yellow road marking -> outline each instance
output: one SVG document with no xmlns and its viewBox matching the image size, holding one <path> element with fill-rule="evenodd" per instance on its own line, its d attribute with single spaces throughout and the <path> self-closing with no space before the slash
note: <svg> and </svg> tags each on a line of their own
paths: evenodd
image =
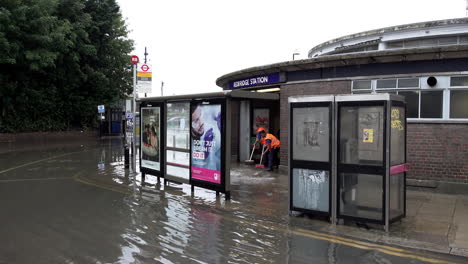
<svg viewBox="0 0 468 264">
<path fill-rule="evenodd" d="M 298 228 L 286 228 L 274 223 L 270 223 L 269 227 L 281 232 L 317 239 L 361 249 L 378 251 L 386 254 L 395 256 L 399 257 L 415 259 L 431 263 L 440 264 L 454 264 L 455 262 L 423 256 L 418 254 L 422 254 L 421 252 L 413 251 L 390 246 L 382 245 L 374 243 L 361 241 L 353 239 L 336 236 L 325 233 Z M 222 216 L 226 219 L 235 222 L 254 222 L 244 219 L 239 219 L 228 217 Z"/>
<path fill-rule="evenodd" d="M 365 242 L 360 241 L 352 239 L 340 238 L 339 237 L 333 238 L 329 237 L 329 235 L 308 230 L 298 229 L 300 231 L 292 230 L 288 231 L 294 234 L 332 242 L 337 244 L 341 244 L 357 248 L 369 250 L 373 250 L 381 252 L 390 255 L 407 258 L 415 259 L 431 263 L 444 264 L 453 264 L 454 262 L 417 255 L 420 252 L 411 251 L 393 247 Z M 317 234 L 310 234 L 315 233 Z"/>
<path fill-rule="evenodd" d="M 59 155 L 58 155 L 51 157 L 39 160 L 38 160 L 20 165 L 15 167 L 10 168 L 0 171 L 0 174 L 2 174 L 9 171 L 24 167 L 28 166 L 42 162 L 58 158 L 69 155 L 82 152 L 84 151 L 78 151 L 76 152 L 72 152 Z"/>
<path fill-rule="evenodd" d="M 74 180 L 83 184 L 92 186 L 103 189 L 116 192 L 127 195 L 131 194 L 133 193 L 127 190 L 121 190 L 121 189 L 109 186 L 106 186 L 102 184 L 97 184 L 79 177 L 77 176 L 73 177 Z"/>
</svg>

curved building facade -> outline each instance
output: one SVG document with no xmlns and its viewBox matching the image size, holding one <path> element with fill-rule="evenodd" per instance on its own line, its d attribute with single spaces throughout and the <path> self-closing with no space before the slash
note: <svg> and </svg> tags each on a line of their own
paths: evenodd
<svg viewBox="0 0 468 264">
<path fill-rule="evenodd" d="M 244 69 L 221 76 L 216 81 L 217 85 L 226 90 L 239 89 L 257 92 L 274 92 L 280 94 L 280 102 L 272 110 L 272 120 L 277 119 L 277 131 L 282 139 L 281 162 L 282 166 L 288 166 L 288 148 L 287 144 L 288 128 L 288 97 L 295 96 L 338 94 L 390 93 L 404 96 L 407 103 L 407 119 L 408 125 L 407 154 L 410 167 L 407 178 L 468 183 L 468 18 L 462 18 L 411 24 L 385 28 L 349 35 L 320 44 L 309 51 L 309 59 L 283 62 Z"/>
</svg>

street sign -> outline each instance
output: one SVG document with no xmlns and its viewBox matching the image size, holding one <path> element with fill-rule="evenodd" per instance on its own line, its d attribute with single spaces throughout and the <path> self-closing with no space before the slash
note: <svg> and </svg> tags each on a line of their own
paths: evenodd
<svg viewBox="0 0 468 264">
<path fill-rule="evenodd" d="M 97 106 L 98 110 L 98 113 L 105 113 L 105 106 L 103 105 L 99 105 Z"/>
<path fill-rule="evenodd" d="M 151 93 L 152 89 L 152 66 L 149 64 L 144 64 L 138 68 L 137 73 L 137 92 L 140 93 Z"/>
<path fill-rule="evenodd" d="M 132 120 L 133 118 L 133 113 L 129 112 L 127 113 L 126 114 L 126 119 L 128 120 Z"/>
<path fill-rule="evenodd" d="M 131 61 L 133 64 L 137 64 L 139 61 L 139 57 L 135 55 L 132 55 L 131 57 Z"/>
<path fill-rule="evenodd" d="M 141 69 L 143 72 L 147 72 L 151 69 L 150 68 L 147 64 L 143 64 L 141 67 Z"/>
</svg>

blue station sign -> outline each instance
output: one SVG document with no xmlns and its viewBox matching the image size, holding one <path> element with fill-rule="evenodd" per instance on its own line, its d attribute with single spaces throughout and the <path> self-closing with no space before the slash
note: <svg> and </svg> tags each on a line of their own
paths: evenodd
<svg viewBox="0 0 468 264">
<path fill-rule="evenodd" d="M 229 88 L 232 89 L 238 89 L 257 86 L 264 85 L 279 83 L 284 81 L 280 73 L 272 73 L 274 74 L 263 75 L 251 77 L 239 80 L 233 81 L 229 83 Z"/>
</svg>

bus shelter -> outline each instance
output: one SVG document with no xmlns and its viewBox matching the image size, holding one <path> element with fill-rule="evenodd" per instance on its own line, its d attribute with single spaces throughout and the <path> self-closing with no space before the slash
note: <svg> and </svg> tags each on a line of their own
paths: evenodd
<svg viewBox="0 0 468 264">
<path fill-rule="evenodd" d="M 326 216 L 334 223 L 339 219 L 345 219 L 361 222 L 375 223 L 383 225 L 387 231 L 391 223 L 399 220 L 406 215 L 406 106 L 403 97 L 391 94 L 377 94 L 373 95 L 350 95 L 303 97 L 289 97 L 290 121 L 290 135 L 289 139 L 290 153 L 290 210 Z"/>
<path fill-rule="evenodd" d="M 139 98 L 140 130 L 140 167 L 143 177 L 147 174 L 153 175 L 168 181 L 190 184 L 193 192 L 195 186 L 213 190 L 217 193 L 225 193 L 226 200 L 230 198 L 230 169 L 231 159 L 232 131 L 242 126 L 240 118 L 233 118 L 232 106 L 235 101 L 259 101 L 279 100 L 277 94 L 251 92 L 235 90 L 222 92 L 174 96 Z"/>
</svg>

